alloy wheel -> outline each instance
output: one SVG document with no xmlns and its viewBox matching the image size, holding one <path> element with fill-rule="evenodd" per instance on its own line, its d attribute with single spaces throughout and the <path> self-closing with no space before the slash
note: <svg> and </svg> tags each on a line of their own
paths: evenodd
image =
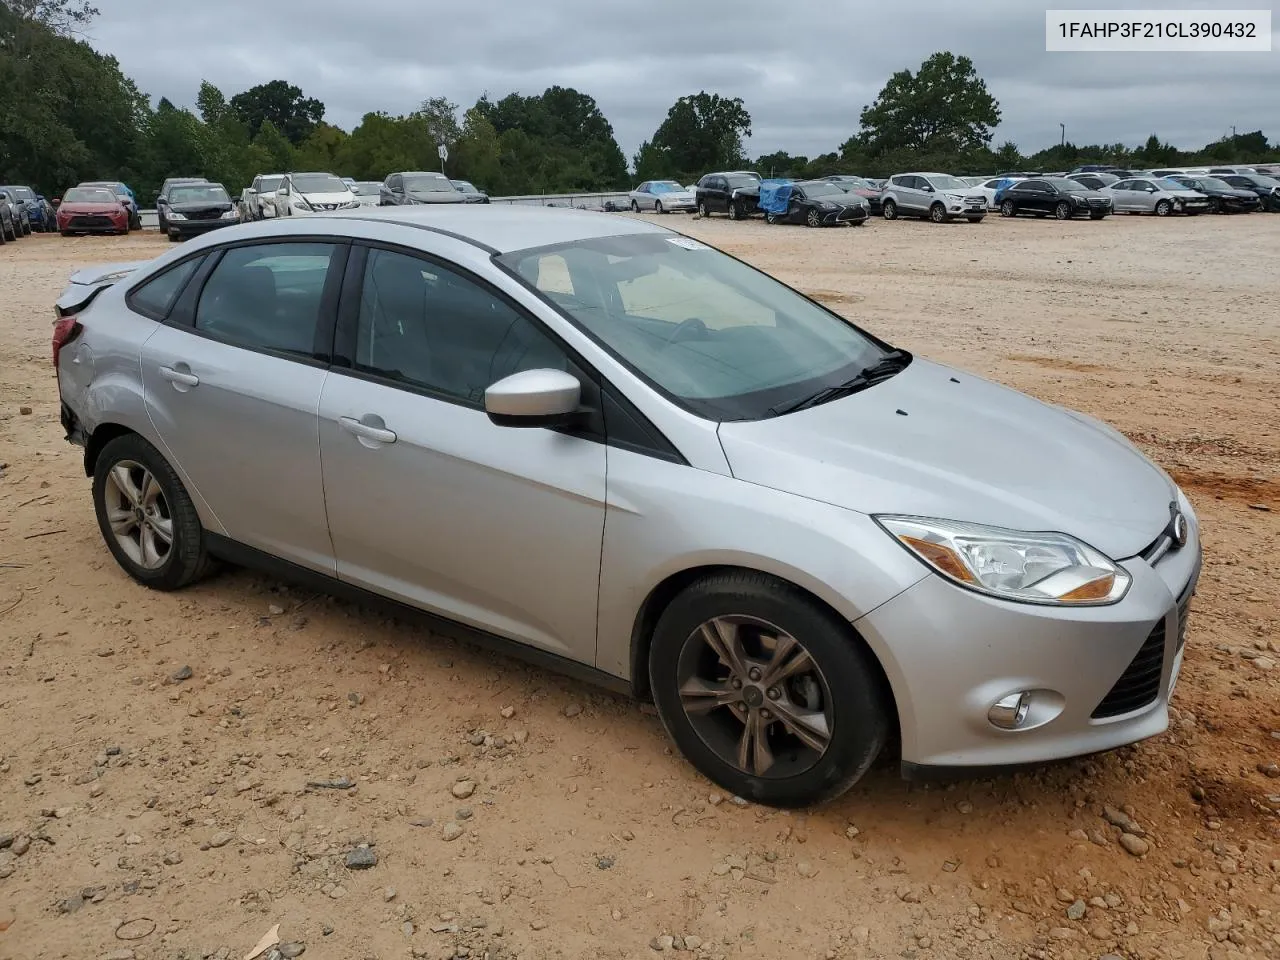
<svg viewBox="0 0 1280 960">
<path fill-rule="evenodd" d="M 893 220 L 897 218 L 897 208 L 896 203 L 892 200 L 886 200 L 882 206 L 882 214 L 885 220 Z"/>
<path fill-rule="evenodd" d="M 814 228 L 819 227 L 821 222 L 820 216 L 816 210 L 810 210 L 806 218 L 807 225 Z"/>
<path fill-rule="evenodd" d="M 750 616 L 728 615 L 705 621 L 685 640 L 676 664 L 680 702 L 687 719 L 699 738 L 723 761 L 746 775 L 771 779 L 793 777 L 815 766 L 831 745 L 833 729 L 832 693 L 812 654 L 799 640 L 772 624 Z"/>
<path fill-rule="evenodd" d="M 1069 204 L 1064 201 L 1056 205 L 1054 213 L 1057 219 L 1062 220 L 1070 219 L 1071 215 L 1071 209 Z"/>
<path fill-rule="evenodd" d="M 174 525 L 170 508 L 159 483 L 151 471 L 136 461 L 122 459 L 110 469 L 103 491 L 107 517 L 112 533 L 123 552 L 135 563 L 147 570 L 159 569 L 168 560 L 174 539 Z"/>
<path fill-rule="evenodd" d="M 930 217 L 934 223 L 943 223 L 946 218 L 945 208 L 939 203 L 935 203 L 930 210 Z"/>
<path fill-rule="evenodd" d="M 1159 201 L 1155 207 L 1155 213 L 1159 216 L 1168 216 L 1172 211 L 1172 205 L 1169 200 L 1165 199 Z"/>
</svg>

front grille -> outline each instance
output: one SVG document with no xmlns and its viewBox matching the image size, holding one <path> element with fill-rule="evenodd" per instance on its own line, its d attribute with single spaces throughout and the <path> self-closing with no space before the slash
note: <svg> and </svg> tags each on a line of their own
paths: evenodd
<svg viewBox="0 0 1280 960">
<path fill-rule="evenodd" d="M 187 214 L 188 219 L 195 221 L 205 221 L 221 219 L 223 211 L 219 210 L 208 210 L 206 211 L 195 211 Z"/>
<path fill-rule="evenodd" d="M 1147 638 L 1129 665 L 1091 715 L 1094 720 L 1119 716 L 1138 710 L 1153 703 L 1158 698 L 1163 670 L 1165 639 L 1165 622 L 1162 618 L 1152 629 Z"/>
<path fill-rule="evenodd" d="M 69 222 L 69 227 L 75 229 L 82 229 L 108 227 L 113 226 L 113 222 L 109 217 L 100 215 L 78 215 L 71 218 Z"/>
</svg>

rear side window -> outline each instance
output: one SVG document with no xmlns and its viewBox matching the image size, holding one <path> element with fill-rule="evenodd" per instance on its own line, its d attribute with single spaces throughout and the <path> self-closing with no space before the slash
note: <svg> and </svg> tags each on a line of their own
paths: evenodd
<svg viewBox="0 0 1280 960">
<path fill-rule="evenodd" d="M 331 243 L 298 242 L 246 246 L 228 249 L 207 279 L 195 312 L 195 329 L 237 346 L 313 356 L 328 270 L 337 246 Z"/>
<path fill-rule="evenodd" d="M 127 298 L 127 304 L 135 311 L 156 320 L 164 321 L 178 296 L 203 259 L 203 257 L 194 257 L 172 267 L 130 292 Z"/>
</svg>

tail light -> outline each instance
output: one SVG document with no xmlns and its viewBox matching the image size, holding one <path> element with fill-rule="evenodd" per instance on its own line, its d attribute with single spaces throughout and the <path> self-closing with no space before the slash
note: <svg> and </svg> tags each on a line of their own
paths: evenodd
<svg viewBox="0 0 1280 960">
<path fill-rule="evenodd" d="M 52 344 L 52 355 L 55 372 L 57 369 L 60 352 L 62 348 L 73 342 L 83 330 L 83 326 L 74 315 L 62 317 L 54 322 Z"/>
</svg>

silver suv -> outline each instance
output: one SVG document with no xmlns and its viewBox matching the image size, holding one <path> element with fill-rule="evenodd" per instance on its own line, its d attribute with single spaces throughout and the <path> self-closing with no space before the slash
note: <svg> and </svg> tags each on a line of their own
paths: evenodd
<svg viewBox="0 0 1280 960">
<path fill-rule="evenodd" d="M 881 209 L 885 219 L 892 220 L 902 216 L 926 217 L 936 223 L 944 223 L 957 218 L 963 218 L 972 223 L 981 222 L 987 211 L 986 197 L 982 192 L 956 177 L 939 173 L 909 173 L 892 176 L 883 188 L 881 196 Z"/>
<path fill-rule="evenodd" d="M 1035 762 L 1104 750 L 1164 731 L 1200 563 L 1198 524 L 1190 504 L 1166 474 L 1106 425 L 896 349 L 761 272 L 698 241 L 635 219 L 513 206 L 456 205 L 279 219 L 218 230 L 145 265 L 117 265 L 79 274 L 60 299 L 52 344 L 67 437 L 82 446 L 99 528 L 116 561 L 140 584 L 168 591 L 194 582 L 218 559 L 263 566 L 336 592 L 371 593 L 452 622 L 456 630 L 654 702 L 667 731 L 696 767 L 727 790 L 762 803 L 797 806 L 837 796 L 858 779 L 896 732 L 905 773 Z"/>
</svg>

